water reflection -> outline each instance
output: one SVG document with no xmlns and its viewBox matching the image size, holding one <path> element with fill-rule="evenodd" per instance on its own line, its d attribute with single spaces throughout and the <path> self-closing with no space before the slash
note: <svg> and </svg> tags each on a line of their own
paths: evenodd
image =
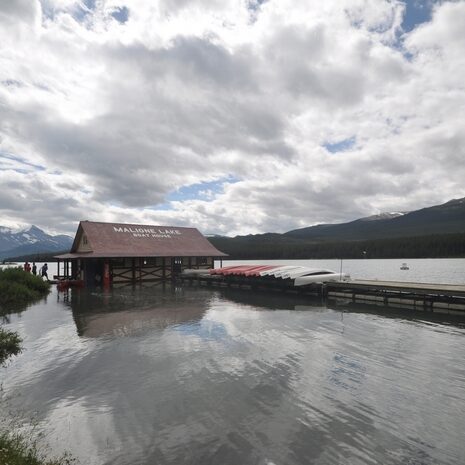
<svg viewBox="0 0 465 465">
<path fill-rule="evenodd" d="M 318 297 L 303 296 L 298 294 L 293 295 L 285 294 L 279 291 L 270 290 L 266 291 L 261 290 L 257 291 L 253 291 L 229 288 L 225 288 L 220 291 L 221 295 L 228 300 L 240 304 L 242 304 L 254 309 L 281 310 L 301 310 L 326 311 L 326 307 L 322 299 Z"/>
<path fill-rule="evenodd" d="M 374 314 L 334 311 L 317 301 L 234 290 L 184 289 L 167 287 L 158 289 L 119 289 L 111 292 L 76 290 L 36 306 L 10 324 L 24 334 L 28 349 L 7 371 L 3 371 L 5 392 L 19 395 L 15 402 L 28 411 L 36 411 L 54 451 L 68 450 L 86 464 L 235 464 L 399 464 L 465 463 L 465 451 L 461 437 L 465 412 L 464 329 L 384 317 Z"/>
<path fill-rule="evenodd" d="M 463 315 L 455 314 L 448 314 L 429 311 L 424 311 L 408 306 L 401 306 L 395 307 L 391 305 L 387 305 L 382 302 L 374 303 L 370 303 L 354 302 L 350 299 L 333 298 L 327 300 L 325 306 L 334 310 L 344 313 L 368 313 L 386 318 L 395 318 L 404 321 L 417 321 L 423 324 L 428 323 L 451 326 L 455 326 L 459 328 L 465 328 L 465 311 Z"/>
<path fill-rule="evenodd" d="M 197 293 L 195 298 L 186 299 L 182 289 L 174 287 L 163 287 L 155 291 L 151 289 L 143 288 L 123 289 L 111 291 L 104 291 L 96 289 L 91 292 L 77 289 L 67 295 L 61 296 L 65 303 L 71 308 L 78 335 L 86 337 L 117 336 L 128 336 L 135 335 L 141 331 L 160 330 L 176 325 L 191 325 L 201 320 L 207 309 L 211 293 Z"/>
</svg>

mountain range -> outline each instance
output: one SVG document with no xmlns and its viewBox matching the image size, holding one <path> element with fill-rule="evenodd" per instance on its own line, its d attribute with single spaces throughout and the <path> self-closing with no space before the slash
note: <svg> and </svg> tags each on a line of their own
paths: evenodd
<svg viewBox="0 0 465 465">
<path fill-rule="evenodd" d="M 10 228 L 0 226 L 0 259 L 31 254 L 46 252 L 57 252 L 69 250 L 73 241 L 72 237 L 65 235 L 50 235 L 34 225 L 29 228 L 21 231 L 15 231 Z"/>
<path fill-rule="evenodd" d="M 278 252 L 284 257 L 291 251 L 297 258 L 306 254 L 315 255 L 317 248 L 330 244 L 358 244 L 363 249 L 363 241 L 397 241 L 390 246 L 397 249 L 410 238 L 409 250 L 413 248 L 413 243 L 423 241 L 425 251 L 431 246 L 422 237 L 444 238 L 454 235 L 453 242 L 452 256 L 460 254 L 465 246 L 465 198 L 448 201 L 443 204 L 408 212 L 397 212 L 383 213 L 340 224 L 323 224 L 292 230 L 282 234 L 272 233 L 231 237 L 213 236 L 208 238 L 216 247 L 235 258 L 243 258 L 260 256 L 273 258 Z M 36 226 L 17 232 L 9 228 L 0 226 L 0 259 L 50 252 L 69 251 L 73 241 L 72 237 L 65 235 L 49 235 Z M 324 254 L 341 253 L 340 247 L 335 253 L 327 247 L 326 251 L 317 251 Z"/>
<path fill-rule="evenodd" d="M 335 240 L 367 240 L 400 237 L 407 237 L 438 234 L 448 234 L 465 232 L 465 198 L 448 201 L 443 204 L 409 212 L 386 213 L 359 219 L 347 223 L 335 224 L 324 224 L 288 231 L 284 236 L 301 239 L 320 241 Z"/>
<path fill-rule="evenodd" d="M 443 204 L 408 212 L 383 213 L 340 224 L 323 224 L 292 230 L 282 234 L 274 233 L 229 237 L 219 236 L 208 238 L 213 245 L 233 258 L 307 258 L 356 257 L 365 256 L 365 249 L 370 249 L 370 256 L 384 257 L 405 256 L 427 257 L 431 256 L 463 256 L 465 252 L 465 198 L 448 201 Z"/>
</svg>

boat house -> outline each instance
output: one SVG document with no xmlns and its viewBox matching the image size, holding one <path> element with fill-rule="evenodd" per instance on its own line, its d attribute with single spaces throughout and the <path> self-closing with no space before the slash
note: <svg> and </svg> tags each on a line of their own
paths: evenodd
<svg viewBox="0 0 465 465">
<path fill-rule="evenodd" d="M 160 282 L 172 279 L 184 269 L 206 269 L 213 268 L 215 258 L 220 258 L 227 255 L 217 250 L 196 228 L 127 224 L 80 221 L 70 253 L 57 256 L 58 262 L 58 279 L 80 279 L 88 286 L 102 284 L 106 285 L 129 284 L 144 282 Z"/>
</svg>

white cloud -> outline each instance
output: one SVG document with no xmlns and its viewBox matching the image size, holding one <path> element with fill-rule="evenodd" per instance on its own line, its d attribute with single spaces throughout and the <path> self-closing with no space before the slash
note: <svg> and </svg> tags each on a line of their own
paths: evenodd
<svg viewBox="0 0 465 465">
<path fill-rule="evenodd" d="M 11 157 L 0 161 L 0 211 L 5 224 L 24 222 L 70 232 L 79 219 L 198 225 L 204 232 L 229 234 L 287 230 L 316 223 L 348 220 L 385 210 L 409 210 L 465 196 L 464 133 L 465 92 L 462 77 L 465 66 L 465 1 L 436 5 L 431 22 L 421 25 L 398 41 L 404 6 L 402 2 L 372 0 L 313 2 L 270 1 L 252 7 L 251 2 L 186 0 L 167 2 L 101 0 L 93 9 L 78 1 L 46 0 L 0 4 L 0 153 Z M 167 194 L 185 186 L 230 178 L 240 181 L 225 184 L 223 191 L 201 198 L 173 202 L 167 211 Z M 353 138 L 357 143 L 345 152 L 328 153 L 322 145 Z M 111 15 L 116 8 L 128 7 L 128 20 L 122 24 Z M 45 197 L 49 200 L 31 211 L 30 205 Z"/>
</svg>

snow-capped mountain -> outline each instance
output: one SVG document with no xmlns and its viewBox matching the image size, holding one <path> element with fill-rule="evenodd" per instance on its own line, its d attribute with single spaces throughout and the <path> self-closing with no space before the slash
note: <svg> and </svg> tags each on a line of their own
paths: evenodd
<svg viewBox="0 0 465 465">
<path fill-rule="evenodd" d="M 367 240 L 400 237 L 407 237 L 437 234 L 465 233 L 465 198 L 451 200 L 443 204 L 408 212 L 397 212 L 383 213 L 369 217 L 361 218 L 347 223 L 331 224 L 322 224 L 290 231 L 284 234 L 284 236 L 300 239 L 319 241 L 338 240 Z"/>
<path fill-rule="evenodd" d="M 6 258 L 4 257 L 23 255 L 31 253 L 37 253 L 59 251 L 67 250 L 71 247 L 73 240 L 70 236 L 64 235 L 59 235 L 53 236 L 46 233 L 34 225 L 29 228 L 21 231 L 16 231 L 10 228 L 0 226 L 0 258 Z"/>
<path fill-rule="evenodd" d="M 405 215 L 406 214 L 410 212 L 383 212 L 378 214 L 377 214 L 366 217 L 360 219 L 360 221 L 368 221 L 385 220 L 394 218 Z"/>
</svg>

